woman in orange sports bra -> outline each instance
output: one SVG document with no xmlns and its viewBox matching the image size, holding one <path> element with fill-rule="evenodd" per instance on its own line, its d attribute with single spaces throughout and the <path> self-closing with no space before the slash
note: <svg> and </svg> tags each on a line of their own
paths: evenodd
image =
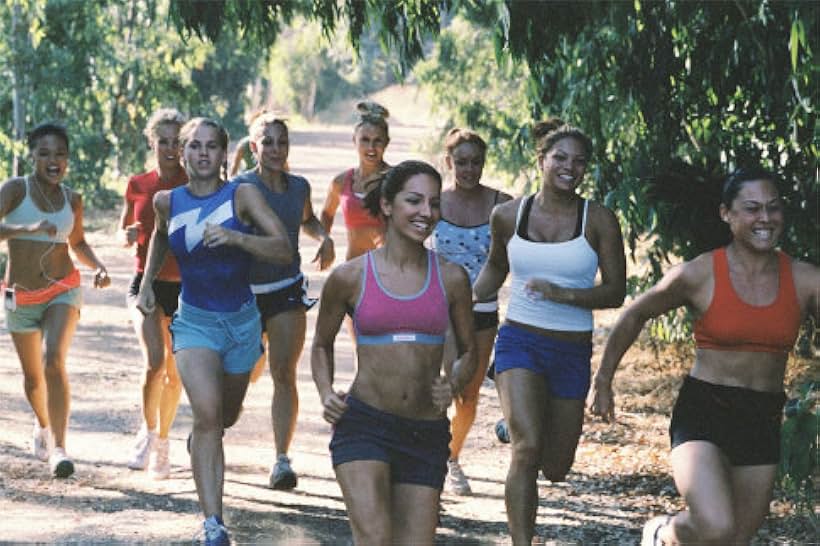
<svg viewBox="0 0 820 546">
<path fill-rule="evenodd" d="M 69 253 L 69 247 L 80 262 L 95 270 L 94 287 L 102 288 L 111 284 L 106 269 L 85 240 L 83 226 L 83 203 L 80 195 L 63 185 L 68 166 L 69 142 L 68 132 L 60 125 L 45 122 L 34 128 L 27 137 L 33 173 L 25 177 L 14 177 L 4 182 L 0 188 L 0 239 L 8 243 L 8 264 L 4 280 L 6 324 L 10 332 L 23 370 L 25 394 L 35 414 L 32 451 L 35 457 L 49 463 L 51 474 L 57 478 L 66 478 L 74 472 L 74 464 L 65 451 L 70 401 L 70 391 L 66 366 L 67 352 L 77 325 L 82 299 L 81 279 Z"/>
<path fill-rule="evenodd" d="M 337 175 L 330 185 L 321 216 L 321 221 L 326 233 L 330 233 L 338 207 L 341 205 L 347 234 L 347 245 L 346 261 L 361 255 L 381 245 L 383 241 L 385 227 L 382 220 L 369 214 L 363 204 L 364 197 L 381 179 L 389 166 L 382 158 L 390 141 L 387 120 L 389 114 L 388 110 L 375 102 L 360 102 L 356 106 L 360 121 L 355 126 L 353 138 L 359 157 L 358 167 L 348 169 Z"/>
<path fill-rule="evenodd" d="M 696 360 L 681 389 L 674 408 L 670 427 L 672 468 L 676 486 L 687 503 L 687 509 L 672 516 L 657 516 L 644 525 L 642 545 L 693 543 L 749 543 L 767 515 L 779 459 L 780 427 L 785 399 L 783 386 L 786 364 L 801 323 L 807 314 L 820 319 L 820 268 L 789 257 L 775 248 L 784 228 L 783 210 L 774 175 L 759 168 L 736 170 L 724 184 L 719 214 L 733 235 L 730 244 L 672 268 L 656 285 L 635 300 L 621 315 L 610 334 L 589 399 L 592 412 L 608 420 L 614 417 L 614 400 L 611 384 L 615 369 L 648 320 L 685 304 L 695 315 Z"/>
</svg>

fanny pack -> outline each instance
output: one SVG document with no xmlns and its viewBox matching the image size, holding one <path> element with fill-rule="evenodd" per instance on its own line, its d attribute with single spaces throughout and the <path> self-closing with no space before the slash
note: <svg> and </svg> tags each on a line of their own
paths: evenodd
<svg viewBox="0 0 820 546">
<path fill-rule="evenodd" d="M 81 282 L 81 278 L 79 270 L 75 269 L 62 279 L 56 281 L 44 288 L 32 290 L 15 289 L 16 305 L 34 305 L 46 303 L 61 294 L 75 288 L 79 287 Z"/>
</svg>

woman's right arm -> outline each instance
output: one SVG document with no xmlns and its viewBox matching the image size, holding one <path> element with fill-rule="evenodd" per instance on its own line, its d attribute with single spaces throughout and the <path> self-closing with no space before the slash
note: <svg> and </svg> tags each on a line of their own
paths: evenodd
<svg viewBox="0 0 820 546">
<path fill-rule="evenodd" d="M 155 309 L 155 298 L 152 285 L 154 279 L 159 272 L 169 249 L 168 232 L 168 225 L 170 210 L 170 191 L 158 191 L 153 198 L 153 203 L 155 214 L 154 230 L 151 237 L 144 272 L 137 299 L 137 307 L 145 314 L 150 314 Z"/>
<path fill-rule="evenodd" d="M 609 334 L 600 364 L 593 379 L 588 399 L 590 411 L 608 421 L 614 418 L 614 397 L 612 391 L 612 383 L 615 372 L 623 356 L 637 338 L 646 322 L 671 310 L 684 305 L 691 305 L 695 289 L 702 288 L 705 281 L 703 261 L 696 258 L 696 262 L 689 262 L 676 266 L 667 272 L 659 282 L 628 305 L 621 314 Z"/>
<path fill-rule="evenodd" d="M 139 233 L 139 229 L 140 223 L 134 221 L 134 205 L 128 195 L 127 189 L 123 201 L 123 207 L 119 222 L 119 232 L 121 241 L 125 247 L 129 247 L 136 243 Z M 129 180 L 129 188 L 131 183 Z"/>
<path fill-rule="evenodd" d="M 324 419 L 334 425 L 347 408 L 344 398 L 345 393 L 333 391 L 333 384 L 335 367 L 334 358 L 334 342 L 343 321 L 347 307 L 347 302 L 352 300 L 351 291 L 355 289 L 357 275 L 353 274 L 352 262 L 347 262 L 333 271 L 327 279 L 323 287 L 311 353 L 311 366 L 312 376 L 324 408 L 323 415 Z"/>
<path fill-rule="evenodd" d="M 483 266 L 473 286 L 473 293 L 476 301 L 491 301 L 497 298 L 497 293 L 504 281 L 509 271 L 509 265 L 506 247 L 515 227 L 515 220 L 516 208 L 513 200 L 501 205 L 497 205 L 493 210 L 490 217 L 491 243 L 487 262 Z"/>
<path fill-rule="evenodd" d="M 326 233 L 329 235 L 334 221 L 334 218 L 340 202 L 340 197 L 344 181 L 344 172 L 334 178 L 329 187 L 323 209 L 321 215 L 321 223 Z"/>
</svg>

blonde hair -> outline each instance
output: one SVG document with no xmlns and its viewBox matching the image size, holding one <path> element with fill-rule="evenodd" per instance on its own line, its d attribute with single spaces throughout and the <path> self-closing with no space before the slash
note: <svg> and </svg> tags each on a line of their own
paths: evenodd
<svg viewBox="0 0 820 546">
<path fill-rule="evenodd" d="M 487 144 L 477 133 L 469 129 L 453 128 L 447 134 L 444 141 L 445 148 L 448 155 L 452 155 L 455 148 L 464 143 L 469 143 L 478 147 L 483 157 L 486 156 Z"/>
<path fill-rule="evenodd" d="M 536 142 L 536 151 L 539 159 L 543 158 L 556 143 L 565 138 L 573 138 L 580 142 L 584 149 L 585 154 L 588 156 L 592 155 L 593 147 L 591 139 L 579 128 L 569 125 L 559 118 L 555 117 L 551 117 L 536 124 L 533 128 L 533 136 Z"/>
<path fill-rule="evenodd" d="M 249 121 L 249 129 L 248 134 L 253 138 L 254 133 L 258 130 L 273 124 L 279 124 L 288 133 L 288 128 L 286 123 L 287 119 L 283 114 L 274 111 L 264 110 L 260 110 L 251 117 Z"/>
<path fill-rule="evenodd" d="M 356 109 L 359 119 L 353 130 L 356 131 L 363 125 L 368 124 L 381 128 L 384 132 L 387 139 L 389 142 L 389 131 L 387 121 L 386 121 L 389 116 L 389 111 L 381 105 L 373 101 L 363 101 L 356 104 Z"/>
<path fill-rule="evenodd" d="M 147 122 L 143 133 L 149 143 L 153 143 L 157 136 L 157 128 L 161 125 L 166 124 L 175 125 L 179 130 L 186 122 L 186 118 L 180 111 L 174 108 L 160 108 L 152 113 Z"/>
</svg>

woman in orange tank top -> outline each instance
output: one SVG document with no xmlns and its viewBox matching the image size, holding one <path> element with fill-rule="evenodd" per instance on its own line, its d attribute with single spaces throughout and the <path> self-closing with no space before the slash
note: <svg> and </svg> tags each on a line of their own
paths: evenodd
<svg viewBox="0 0 820 546">
<path fill-rule="evenodd" d="M 687 509 L 672 516 L 657 516 L 644 525 L 642 544 L 717 543 L 749 543 L 768 513 L 779 457 L 785 368 L 802 320 L 808 315 L 820 319 L 820 267 L 792 259 L 775 249 L 784 227 L 782 206 L 774 174 L 756 168 L 736 170 L 725 182 L 719 213 L 732 232 L 732 241 L 725 247 L 703 254 L 668 271 L 662 279 L 625 309 L 611 332 L 589 398 L 592 412 L 608 420 L 614 417 L 614 400 L 611 385 L 615 369 L 648 320 L 685 304 L 695 317 L 696 360 L 674 406 L 670 433 L 672 442 L 671 463 L 676 486 L 687 503 Z"/>
</svg>

